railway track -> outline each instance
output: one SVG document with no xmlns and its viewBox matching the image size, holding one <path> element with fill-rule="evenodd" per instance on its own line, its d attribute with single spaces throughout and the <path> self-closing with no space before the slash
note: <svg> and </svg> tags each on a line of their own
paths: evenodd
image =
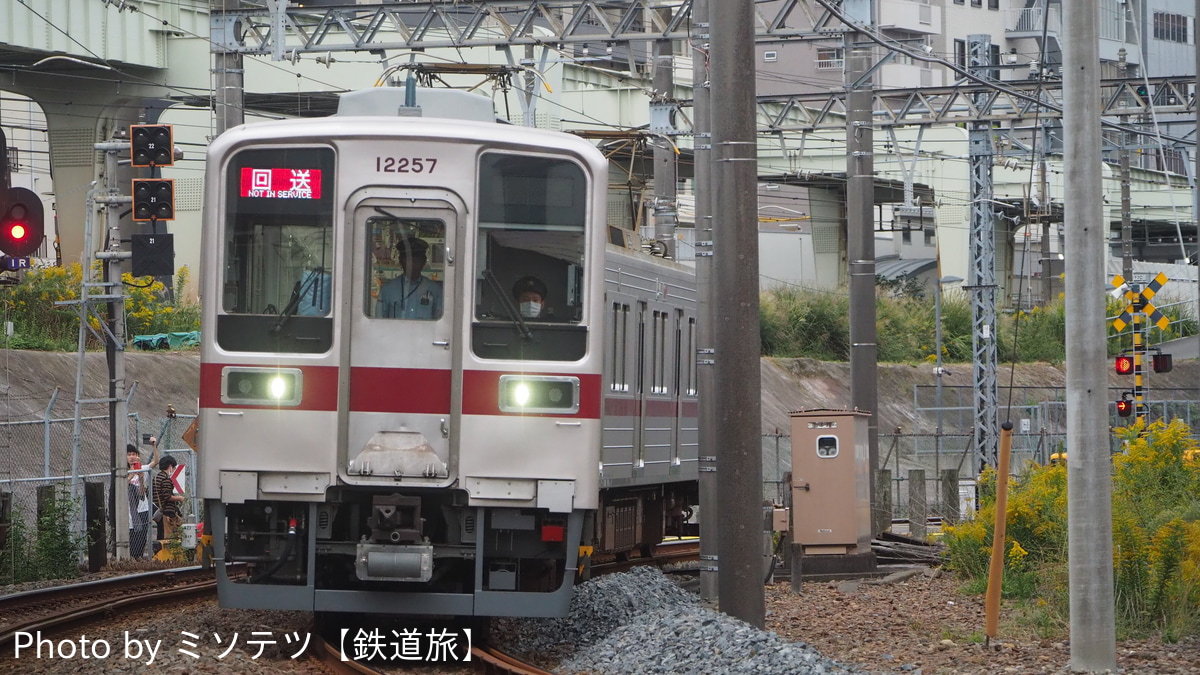
<svg viewBox="0 0 1200 675">
<path fill-rule="evenodd" d="M 160 605 L 166 599 L 193 597 L 215 593 L 216 583 L 214 572 L 197 566 L 147 572 L 24 592 L 0 597 L 0 653 L 9 651 L 17 632 L 57 631 L 76 623 L 89 621 L 117 610 L 124 611 L 141 606 Z M 232 575 L 241 572 L 231 570 Z"/>
<path fill-rule="evenodd" d="M 75 625 L 97 621 L 119 619 L 120 614 L 144 607 L 161 606 L 167 601 L 215 595 L 216 584 L 213 572 L 199 567 L 189 567 L 147 572 L 0 596 L 0 654 L 12 654 L 17 633 L 62 633 Z M 343 658 L 336 645 L 336 638 L 330 639 L 314 624 L 306 655 L 319 670 L 336 674 L 349 673 L 365 674 L 394 672 L 399 664 L 394 661 L 380 665 Z M 550 675 L 547 671 L 513 657 L 489 644 L 472 644 L 470 660 L 445 665 L 460 671 L 510 675 Z M 659 545 L 651 557 L 603 561 L 593 565 L 593 574 L 615 573 L 641 565 L 664 566 L 698 560 L 699 547 L 698 540 L 682 540 Z M 235 575 L 245 574 L 239 564 L 230 572 Z"/>
<path fill-rule="evenodd" d="M 626 571 L 635 567 L 645 565 L 654 565 L 660 567 L 698 561 L 699 557 L 700 544 L 698 539 L 667 540 L 657 546 L 650 557 L 631 557 L 624 559 L 611 558 L 592 561 L 591 572 L 593 576 Z"/>
<path fill-rule="evenodd" d="M 151 606 L 161 607 L 165 601 L 216 594 L 216 582 L 213 572 L 199 567 L 189 567 L 141 573 L 23 592 L 0 597 L 0 654 L 12 654 L 16 633 L 60 633 L 72 626 L 111 617 L 115 613 Z M 460 662 L 465 671 L 509 675 L 551 675 L 547 672 L 487 645 L 471 646 L 471 662 Z M 326 671 L 337 675 L 348 674 L 368 675 L 391 672 L 377 669 L 371 664 L 343 658 L 338 648 L 325 639 L 321 631 L 314 627 L 308 655 Z M 235 576 L 244 573 L 239 564 L 231 573 Z"/>
</svg>

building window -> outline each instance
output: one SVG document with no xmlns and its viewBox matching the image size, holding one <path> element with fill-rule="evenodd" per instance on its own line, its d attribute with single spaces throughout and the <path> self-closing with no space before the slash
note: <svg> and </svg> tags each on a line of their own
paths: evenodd
<svg viewBox="0 0 1200 675">
<path fill-rule="evenodd" d="M 954 56 L 955 64 L 961 68 L 968 68 L 967 49 L 967 44 L 965 40 L 959 39 L 954 39 Z"/>
<path fill-rule="evenodd" d="M 988 0 L 988 10 L 999 10 L 999 0 Z"/>
<path fill-rule="evenodd" d="M 819 47 L 817 50 L 817 68 L 822 70 L 827 69 L 842 69 L 844 61 L 844 49 L 841 47 Z"/>
<path fill-rule="evenodd" d="M 1153 35 L 1155 39 L 1180 43 L 1188 44 L 1188 17 L 1183 15 L 1160 12 L 1155 12 L 1153 18 Z"/>
<path fill-rule="evenodd" d="M 962 5 L 965 4 L 965 0 L 954 0 L 954 4 Z"/>
<path fill-rule="evenodd" d="M 982 7 L 982 0 L 971 0 L 971 6 L 974 7 Z"/>
<path fill-rule="evenodd" d="M 769 51 L 764 51 L 763 57 L 764 62 L 776 62 L 778 59 L 778 52 L 773 50 Z"/>
</svg>

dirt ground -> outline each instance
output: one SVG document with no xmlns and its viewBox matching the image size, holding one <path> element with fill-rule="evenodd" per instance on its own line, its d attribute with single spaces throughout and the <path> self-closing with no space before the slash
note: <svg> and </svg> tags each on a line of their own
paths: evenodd
<svg viewBox="0 0 1200 675">
<path fill-rule="evenodd" d="M 896 583 L 879 583 L 864 581 L 806 582 L 797 595 L 788 583 L 779 583 L 767 588 L 767 628 L 790 640 L 807 642 L 827 656 L 872 672 L 901 673 L 918 671 L 923 675 L 962 673 L 1067 673 L 1071 655 L 1066 626 L 1049 627 L 1058 635 L 1038 636 L 1030 629 L 1017 626 L 1013 604 L 1006 602 L 1002 611 L 998 638 L 985 646 L 984 596 L 962 594 L 961 582 L 935 569 Z M 1177 644 L 1164 644 L 1156 637 L 1144 639 L 1122 639 L 1117 642 L 1118 672 L 1141 675 L 1200 674 L 1200 639 L 1191 638 Z"/>
</svg>

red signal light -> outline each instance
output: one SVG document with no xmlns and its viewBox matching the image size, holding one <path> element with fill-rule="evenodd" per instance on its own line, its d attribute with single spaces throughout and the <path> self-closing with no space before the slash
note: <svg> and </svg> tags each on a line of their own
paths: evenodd
<svg viewBox="0 0 1200 675">
<path fill-rule="evenodd" d="M 1124 375 L 1132 374 L 1134 370 L 1134 357 L 1127 355 L 1121 355 L 1116 358 L 1115 365 L 1115 370 L 1117 374 Z"/>
<path fill-rule="evenodd" d="M 1117 401 L 1116 402 L 1117 413 L 1121 417 L 1128 417 L 1132 415 L 1135 405 L 1133 401 L 1126 399 L 1122 399 Z"/>
<path fill-rule="evenodd" d="M 31 255 L 40 247 L 44 234 L 44 215 L 40 198 L 34 193 L 24 188 L 10 188 L 6 195 L 7 206 L 0 214 L 0 250 L 8 257 L 19 258 Z"/>
</svg>

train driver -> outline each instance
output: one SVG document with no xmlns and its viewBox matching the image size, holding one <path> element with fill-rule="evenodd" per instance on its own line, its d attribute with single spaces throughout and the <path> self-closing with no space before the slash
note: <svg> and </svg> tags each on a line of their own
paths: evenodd
<svg viewBox="0 0 1200 675">
<path fill-rule="evenodd" d="M 522 317 L 526 319 L 535 319 L 542 318 L 546 308 L 545 301 L 547 294 L 547 285 L 535 276 L 525 276 L 516 281 L 512 290 L 514 300 Z"/>
<path fill-rule="evenodd" d="M 418 237 L 400 237 L 396 243 L 397 260 L 402 270 L 401 274 L 383 284 L 379 292 L 376 313 L 376 317 L 432 320 L 441 318 L 443 305 L 443 290 L 441 282 L 422 276 L 422 272 L 427 260 L 428 243 Z"/>
</svg>

